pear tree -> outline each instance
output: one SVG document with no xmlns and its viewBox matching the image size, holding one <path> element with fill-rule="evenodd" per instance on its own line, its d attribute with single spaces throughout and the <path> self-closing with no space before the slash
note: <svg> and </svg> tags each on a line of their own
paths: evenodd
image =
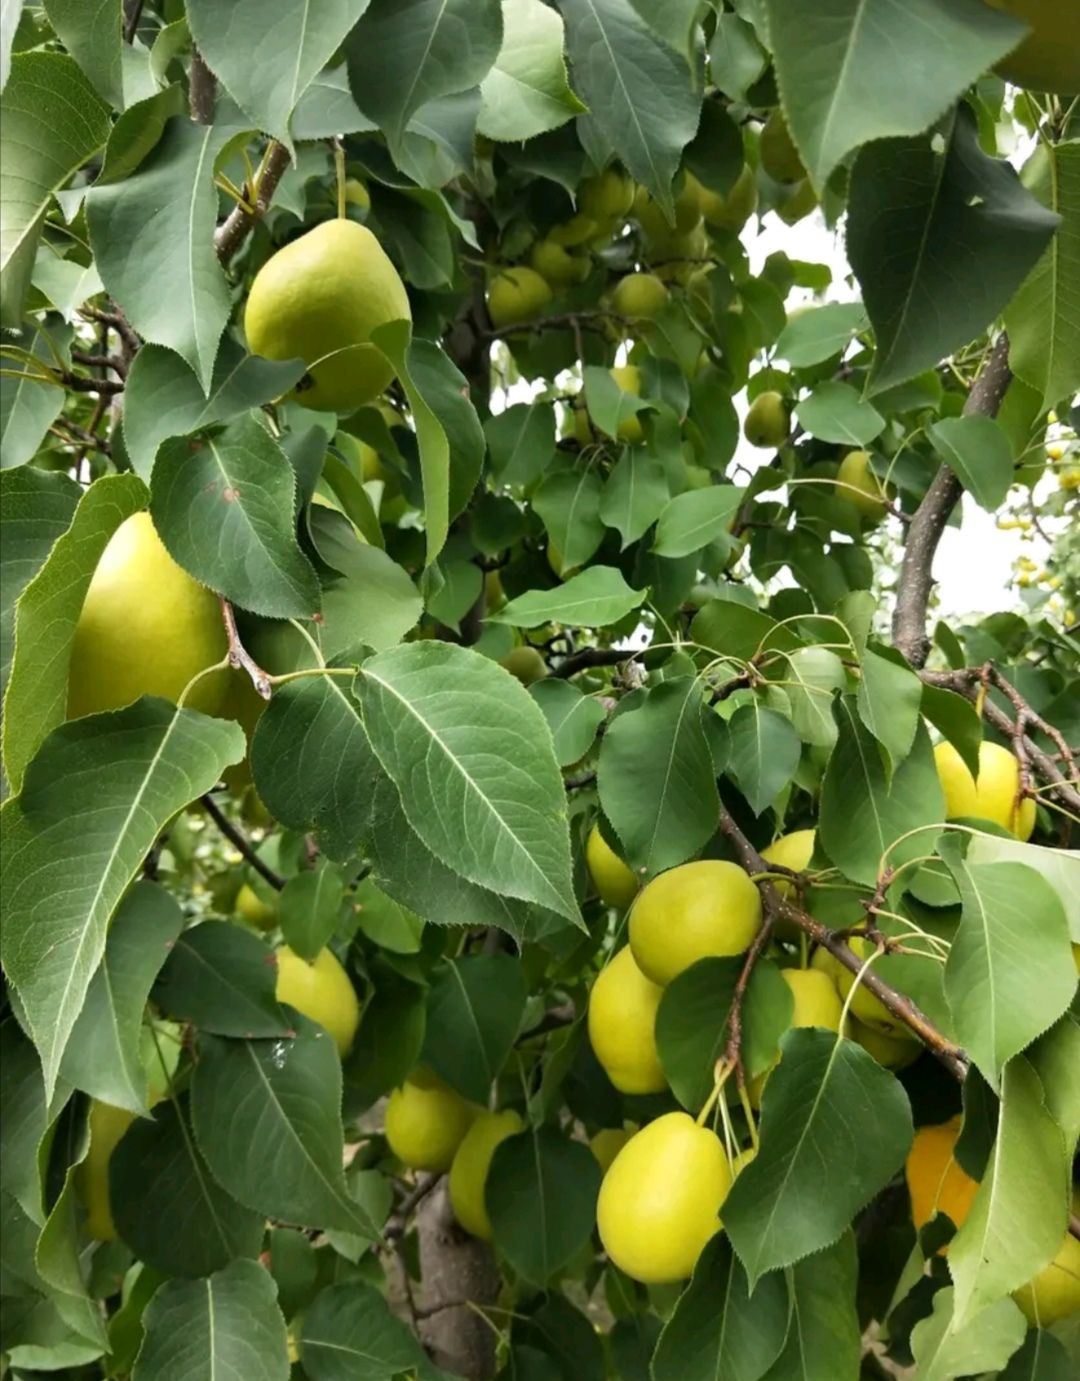
<svg viewBox="0 0 1080 1381">
<path fill-rule="evenodd" d="M 7 0 L 0 7 L 0 676 L 3 694 L 0 1045 L 0 1376 L 29 1381 L 845 1381 L 886 1376 L 1051 1381 L 1080 1374 L 1080 624 L 1080 17 L 1072 0 Z"/>
</svg>

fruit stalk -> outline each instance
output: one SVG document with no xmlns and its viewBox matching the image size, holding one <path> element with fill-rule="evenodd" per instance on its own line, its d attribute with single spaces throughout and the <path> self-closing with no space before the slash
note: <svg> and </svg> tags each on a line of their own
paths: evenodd
<svg viewBox="0 0 1080 1381">
<path fill-rule="evenodd" d="M 894 989 L 871 971 L 867 971 L 860 979 L 866 990 L 879 999 L 888 1010 L 913 1031 L 959 1081 L 966 1077 L 968 1066 L 966 1054 L 942 1034 L 910 999 Z M 845 940 L 823 925 L 794 903 L 780 896 L 768 877 L 757 876 L 756 880 L 766 913 L 772 920 L 783 919 L 795 925 L 826 950 L 854 975 L 863 969 L 863 961 L 848 945 Z M 719 828 L 730 839 L 740 863 L 751 876 L 769 873 L 770 867 L 745 836 L 725 808 L 720 807 Z"/>
</svg>

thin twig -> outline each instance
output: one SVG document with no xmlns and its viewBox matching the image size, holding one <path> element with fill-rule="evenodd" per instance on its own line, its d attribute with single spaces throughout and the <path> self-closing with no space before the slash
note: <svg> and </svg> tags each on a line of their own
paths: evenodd
<svg viewBox="0 0 1080 1381">
<path fill-rule="evenodd" d="M 272 887 L 280 891 L 285 885 L 285 879 L 262 860 L 250 843 L 237 827 L 230 821 L 210 795 L 206 794 L 201 799 L 202 805 L 221 832 L 241 854 L 248 864 Z"/>
<path fill-rule="evenodd" d="M 234 668 L 246 671 L 259 695 L 266 700 L 271 699 L 272 685 L 269 675 L 257 664 L 244 647 L 238 632 L 234 611 L 230 602 L 222 597 L 220 601 L 223 620 L 228 638 L 228 654 L 230 663 Z"/>
<path fill-rule="evenodd" d="M 742 1008 L 749 982 L 757 962 L 771 938 L 775 917 L 767 912 L 764 921 L 747 953 L 734 990 L 728 1017 L 728 1037 L 723 1058 L 725 1064 L 734 1069 L 738 1085 L 745 1088 L 745 1074 L 741 1056 L 742 1036 Z"/>
<path fill-rule="evenodd" d="M 105 354 L 97 354 L 76 349 L 72 349 L 71 357 L 75 362 L 90 368 L 112 369 L 120 378 L 126 378 L 127 364 L 121 357 Z"/>
<path fill-rule="evenodd" d="M 108 311 L 90 306 L 84 306 L 78 310 L 81 316 L 108 326 L 117 331 L 128 353 L 134 354 L 142 344 L 141 339 L 119 309 Z"/>
<path fill-rule="evenodd" d="M 644 650 L 585 648 L 563 659 L 552 671 L 551 675 L 555 678 L 567 679 L 584 670 L 613 666 L 630 661 L 640 656 Z"/>
<path fill-rule="evenodd" d="M 123 37 L 125 43 L 132 44 L 138 28 L 145 0 L 125 0 L 124 7 L 124 14 Z"/>
</svg>

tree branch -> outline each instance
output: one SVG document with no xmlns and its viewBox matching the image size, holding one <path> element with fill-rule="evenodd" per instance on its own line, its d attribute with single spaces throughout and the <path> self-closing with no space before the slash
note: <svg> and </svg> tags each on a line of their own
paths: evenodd
<svg viewBox="0 0 1080 1381">
<path fill-rule="evenodd" d="M 552 677 L 566 679 L 571 677 L 584 670 L 613 666 L 630 661 L 640 656 L 643 650 L 586 648 L 563 659 L 551 672 Z"/>
<path fill-rule="evenodd" d="M 201 802 L 208 814 L 222 833 L 242 855 L 247 862 L 268 884 L 279 891 L 285 887 L 285 879 L 266 864 L 260 857 L 243 834 L 227 817 L 208 793 L 201 798 Z"/>
<path fill-rule="evenodd" d="M 236 205 L 215 233 L 214 242 L 217 255 L 222 264 L 228 264 L 243 243 L 253 226 L 268 210 L 277 187 L 290 162 L 288 150 L 275 139 L 267 148 L 254 187 L 251 207 Z"/>
<path fill-rule="evenodd" d="M 966 1054 L 942 1034 L 910 999 L 886 983 L 870 970 L 866 970 L 861 979 L 862 986 L 875 997 L 922 1041 L 958 1080 L 966 1078 L 968 1064 Z M 758 878 L 757 883 L 766 913 L 774 920 L 783 919 L 795 925 L 851 972 L 857 975 L 865 963 L 848 945 L 845 940 L 792 902 L 782 897 L 767 878 Z M 770 866 L 750 843 L 725 808 L 721 807 L 719 822 L 720 829 L 730 840 L 742 866 L 751 876 L 769 873 Z"/>
<path fill-rule="evenodd" d="M 220 601 L 223 620 L 228 638 L 228 652 L 230 664 L 237 669 L 242 669 L 247 672 L 257 692 L 265 700 L 271 699 L 272 690 L 269 676 L 254 660 L 246 650 L 240 638 L 236 623 L 234 611 L 230 602 L 222 597 Z"/>
<path fill-rule="evenodd" d="M 923 667 L 929 652 L 930 641 L 926 631 L 929 603 L 933 582 L 932 568 L 935 553 L 950 516 L 962 492 L 962 486 L 949 466 L 942 464 L 909 524 L 897 591 L 892 627 L 894 644 L 914 667 Z M 1012 377 L 1008 362 L 1009 343 L 1006 333 L 1001 332 L 982 371 L 972 387 L 964 408 L 964 415 L 995 417 Z"/>
<path fill-rule="evenodd" d="M 213 121 L 216 91 L 216 79 L 205 63 L 198 49 L 194 47 L 189 72 L 189 113 L 192 120 L 198 124 L 210 125 Z"/>
</svg>

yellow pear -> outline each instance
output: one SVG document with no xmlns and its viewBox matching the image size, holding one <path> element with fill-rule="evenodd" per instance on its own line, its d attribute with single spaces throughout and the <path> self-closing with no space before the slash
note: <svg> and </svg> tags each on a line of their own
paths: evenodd
<svg viewBox="0 0 1080 1381">
<path fill-rule="evenodd" d="M 944 1124 L 922 1126 L 917 1130 L 905 1163 L 905 1177 L 909 1192 L 914 1225 L 918 1231 L 940 1212 L 946 1215 L 959 1230 L 967 1217 L 978 1189 L 978 1182 L 966 1174 L 953 1155 L 961 1126 L 961 1116 L 957 1115 Z M 939 1249 L 939 1254 L 947 1254 L 947 1245 Z"/>
<path fill-rule="evenodd" d="M 768 390 L 759 394 L 751 404 L 744 422 L 743 431 L 746 438 L 754 447 L 776 449 L 787 440 L 790 430 L 790 415 L 788 407 L 782 395 L 776 391 Z"/>
<path fill-rule="evenodd" d="M 609 373 L 622 392 L 635 396 L 640 396 L 641 388 L 641 377 L 639 367 L 632 365 L 611 367 Z M 617 439 L 633 444 L 643 441 L 644 434 L 639 414 L 633 413 L 619 420 L 617 428 Z"/>
<path fill-rule="evenodd" d="M 456 1153 L 478 1110 L 427 1070 L 417 1069 L 391 1094 L 386 1106 L 384 1126 L 386 1137 L 392 1151 L 405 1165 L 418 1170 L 442 1172 L 450 1168 Z"/>
<path fill-rule="evenodd" d="M 276 906 L 264 900 L 249 883 L 244 882 L 238 891 L 235 902 L 235 913 L 250 924 L 263 931 L 273 929 L 277 923 L 277 910 Z"/>
<path fill-rule="evenodd" d="M 773 108 L 762 129 L 759 144 L 759 155 L 761 167 L 774 180 L 783 183 L 794 183 L 804 177 L 805 170 L 783 114 L 779 108 Z"/>
<path fill-rule="evenodd" d="M 793 996 L 792 1027 L 815 1027 L 839 1033 L 842 1006 L 835 983 L 829 975 L 811 968 L 805 970 L 787 969 L 781 970 L 781 976 L 791 990 Z M 748 1096 L 753 1107 L 759 1106 L 763 1089 L 772 1070 L 780 1060 L 779 1054 L 771 1067 L 748 1084 Z"/>
<path fill-rule="evenodd" d="M 656 316 L 669 301 L 669 292 L 664 283 L 654 274 L 639 272 L 629 274 L 620 279 L 611 294 L 611 307 L 618 314 L 625 317 L 650 319 Z"/>
<path fill-rule="evenodd" d="M 548 675 L 548 669 L 542 655 L 538 649 L 528 644 L 524 644 L 513 648 L 502 660 L 500 664 L 526 687 Z"/>
<path fill-rule="evenodd" d="M 488 311 L 494 328 L 499 329 L 518 323 L 527 323 L 539 317 L 550 303 L 552 295 L 548 282 L 534 269 L 521 266 L 505 269 L 492 279 L 487 296 Z"/>
<path fill-rule="evenodd" d="M 359 1023 L 360 1011 L 357 996 L 351 980 L 334 954 L 327 948 L 321 949 L 312 962 L 303 959 L 287 946 L 280 946 L 276 952 L 278 968 L 276 987 L 277 998 L 324 1027 L 334 1040 L 340 1054 L 344 1056 L 350 1048 Z"/>
<path fill-rule="evenodd" d="M 578 190 L 578 206 L 584 215 L 598 222 L 626 216 L 634 203 L 635 187 L 631 179 L 612 167 L 598 176 L 585 179 Z"/>
<path fill-rule="evenodd" d="M 617 1155 L 633 1136 L 636 1128 L 605 1128 L 594 1134 L 589 1140 L 589 1146 L 601 1168 L 602 1173 L 606 1174 Z"/>
<path fill-rule="evenodd" d="M 815 830 L 803 829 L 781 836 L 762 852 L 761 856 L 768 863 L 775 864 L 795 872 L 804 872 L 809 866 L 815 843 Z M 778 893 L 783 898 L 794 899 L 795 887 L 793 882 L 780 879 L 772 882 Z"/>
<path fill-rule="evenodd" d="M 599 1235 L 612 1262 L 627 1275 L 646 1284 L 674 1283 L 689 1277 L 703 1248 L 720 1227 L 719 1211 L 732 1183 L 732 1172 L 719 1138 L 708 1128 L 698 1127 L 686 1112 L 674 1112 L 662 1116 L 636 1133 L 618 1154 L 603 1180 L 597 1207 Z"/>
<path fill-rule="evenodd" d="M 1060 1248 L 1053 1260 L 1026 1285 L 1014 1293 L 1013 1297 L 1032 1327 L 1046 1328 L 1080 1311 L 1080 1242 L 1067 1232 Z M 1074 1212 L 1079 1205 L 1074 1195 Z"/>
<path fill-rule="evenodd" d="M 656 876 L 640 893 L 629 915 L 630 948 L 640 969 L 652 982 L 663 986 L 695 962 L 709 956 L 729 956 L 745 952 L 760 929 L 762 912 L 758 889 L 739 865 L 726 861 L 706 860 L 681 865 Z"/>
<path fill-rule="evenodd" d="M 887 503 L 891 500 L 890 486 L 884 486 L 872 467 L 870 454 L 864 450 L 852 450 L 845 455 L 838 468 L 836 493 L 837 497 L 852 505 L 862 517 L 876 523 L 884 517 Z"/>
<path fill-rule="evenodd" d="M 703 187 L 698 195 L 704 221 L 713 228 L 738 233 L 756 209 L 758 198 L 757 180 L 754 169 L 747 164 L 743 169 L 735 183 L 725 196 Z"/>
<path fill-rule="evenodd" d="M 902 1069 L 913 1063 L 922 1053 L 921 1042 L 904 1037 L 889 1035 L 867 1025 L 849 1013 L 847 1035 L 859 1044 L 880 1064 L 885 1068 L 896 1070 Z"/>
<path fill-rule="evenodd" d="M 629 945 L 616 954 L 597 977 L 591 990 L 588 1011 L 588 1032 L 593 1050 L 614 1086 L 623 1093 L 640 1094 L 662 1091 L 668 1086 L 659 1061 L 655 1038 L 655 1020 L 663 990 L 647 979 L 638 968 Z"/>
<path fill-rule="evenodd" d="M 1030 798 L 1017 802 L 1020 785 L 1019 764 L 1014 755 L 1001 745 L 986 741 L 980 743 L 978 779 L 973 778 L 965 762 L 952 744 L 944 741 L 935 747 L 934 754 L 938 776 L 944 793 L 946 819 L 973 817 L 989 820 L 1008 830 L 1022 841 L 1029 840 L 1034 829 L 1036 814 L 1035 802 Z"/>
<path fill-rule="evenodd" d="M 1064 95 L 1080 94 L 1080 26 L 1074 0 L 985 0 L 988 4 L 1026 22 L 1033 30 L 997 67 L 999 74 L 1014 84 L 1040 91 L 1049 91 Z"/>
<path fill-rule="evenodd" d="M 90 1145 L 85 1158 L 77 1167 L 75 1173 L 75 1185 L 78 1196 L 87 1211 L 85 1229 L 90 1237 L 102 1241 L 115 1240 L 116 1231 L 111 1212 L 108 1179 L 108 1168 L 112 1153 L 136 1116 L 128 1111 L 93 1099 L 89 1112 Z"/>
<path fill-rule="evenodd" d="M 861 980 L 849 1008 L 861 1022 L 875 1030 L 897 1039 L 904 1039 L 916 1043 L 918 1039 L 902 1021 L 891 1013 L 878 998 L 868 991 Z M 855 974 L 844 965 L 834 960 L 837 987 L 841 997 L 846 999 L 855 981 Z M 849 938 L 849 946 L 860 960 L 866 960 L 872 954 L 875 947 L 869 939 L 856 935 Z"/>
<path fill-rule="evenodd" d="M 530 266 L 554 288 L 582 282 L 589 275 L 590 261 L 585 255 L 572 253 L 563 246 L 545 237 L 533 245 L 530 255 Z"/>
<path fill-rule="evenodd" d="M 75 630 L 69 675 L 68 716 L 73 718 L 125 706 L 143 695 L 161 696 L 175 702 L 196 673 L 224 659 L 227 641 L 218 598 L 186 573 L 170 556 L 155 529 L 149 513 L 141 511 L 124 521 L 110 539 L 94 571 Z M 228 673 L 223 671 L 200 681 L 185 704 L 211 714 L 220 711 L 229 688 Z"/>
<path fill-rule="evenodd" d="M 631 903 L 638 890 L 638 878 L 617 853 L 604 840 L 598 825 L 594 825 L 588 837 L 586 845 L 586 862 L 590 876 L 598 893 L 605 905 L 623 910 Z"/>
<path fill-rule="evenodd" d="M 485 1202 L 486 1183 L 494 1152 L 500 1143 L 524 1129 L 524 1123 L 517 1111 L 508 1110 L 501 1112 L 481 1112 L 472 1123 L 454 1154 L 449 1176 L 449 1197 L 454 1214 L 461 1226 L 474 1236 L 490 1242 L 492 1229 Z"/>
<path fill-rule="evenodd" d="M 369 341 L 373 330 L 391 321 L 412 318 L 409 300 L 401 278 L 371 230 L 353 221 L 338 218 L 321 224 L 279 250 L 256 274 L 245 309 L 244 326 L 251 352 L 275 360 L 302 358 L 309 370 L 292 396 L 309 408 L 349 413 L 382 393 L 393 377 L 393 367 Z"/>
</svg>

